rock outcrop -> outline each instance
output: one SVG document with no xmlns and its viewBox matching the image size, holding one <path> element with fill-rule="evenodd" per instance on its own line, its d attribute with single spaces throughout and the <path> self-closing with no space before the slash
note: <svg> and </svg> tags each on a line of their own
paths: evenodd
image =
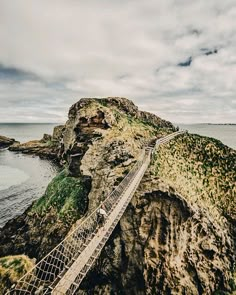
<svg viewBox="0 0 236 295">
<path fill-rule="evenodd" d="M 0 149 L 7 148 L 12 145 L 18 143 L 20 143 L 14 140 L 16 139 L 10 138 L 3 136 L 0 135 Z"/>
<path fill-rule="evenodd" d="M 235 151 L 213 140 L 193 135 L 183 135 L 158 149 L 149 168 L 132 200 L 93 268 L 82 283 L 78 294 L 216 294 L 228 294 L 234 289 L 235 235 L 234 195 L 235 191 Z M 0 252 L 4 255 L 15 255 L 25 253 L 31 258 L 40 259 L 68 233 L 71 227 L 79 223 L 84 216 L 93 210 L 122 179 L 132 167 L 144 146 L 150 142 L 176 130 L 172 124 L 152 114 L 140 111 L 130 100 L 115 97 L 103 99 L 82 99 L 70 108 L 66 124 L 59 129 L 59 135 L 54 136 L 61 143 L 57 154 L 65 168 L 49 185 L 45 195 L 35 203 L 21 216 L 7 223 L 0 233 Z"/>
<path fill-rule="evenodd" d="M 27 154 L 31 154 L 39 156 L 39 157 L 54 160 L 59 161 L 58 156 L 61 146 L 61 140 L 64 129 L 64 126 L 60 125 L 55 127 L 54 128 L 53 135 L 45 134 L 41 140 L 35 140 L 20 144 L 19 142 L 12 144 L 9 148 L 10 151 L 15 151 Z"/>
<path fill-rule="evenodd" d="M 2 258 L 0 258 L 0 292 L 4 290 L 6 287 L 9 288 L 11 287 L 12 283 L 16 281 L 22 277 L 24 273 L 28 271 L 34 266 L 35 262 L 34 260 L 30 260 L 27 256 L 23 255 L 17 255 L 13 256 L 9 256 Z"/>
</svg>

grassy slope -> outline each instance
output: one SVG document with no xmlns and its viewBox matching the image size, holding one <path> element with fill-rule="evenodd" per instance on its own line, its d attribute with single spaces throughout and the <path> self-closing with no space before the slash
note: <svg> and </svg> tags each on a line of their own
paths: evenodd
<svg viewBox="0 0 236 295">
<path fill-rule="evenodd" d="M 36 213 L 41 216 L 45 215 L 52 207 L 56 211 L 58 218 L 65 222 L 70 223 L 80 218 L 85 211 L 87 207 L 87 195 L 88 191 L 82 182 L 81 178 L 77 178 L 69 176 L 66 170 L 61 171 L 49 184 L 44 195 L 35 203 L 31 210 L 31 213 Z"/>
<path fill-rule="evenodd" d="M 184 196 L 194 203 L 196 201 L 203 201 L 204 205 L 217 207 L 224 215 L 236 220 L 236 204 L 235 200 L 236 192 L 235 181 L 236 155 L 236 151 L 227 147 L 217 140 L 210 138 L 197 135 L 190 135 L 180 136 L 159 148 L 155 156 L 155 173 L 164 178 Z"/>
</svg>

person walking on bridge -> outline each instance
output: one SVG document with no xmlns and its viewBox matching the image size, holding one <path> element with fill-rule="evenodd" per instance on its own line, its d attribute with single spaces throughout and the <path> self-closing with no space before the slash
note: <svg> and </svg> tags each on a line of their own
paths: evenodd
<svg viewBox="0 0 236 295">
<path fill-rule="evenodd" d="M 105 218 L 107 217 L 107 213 L 106 213 L 104 204 L 102 204 L 98 210 L 98 223 L 101 228 L 103 226 L 105 222 Z"/>
</svg>

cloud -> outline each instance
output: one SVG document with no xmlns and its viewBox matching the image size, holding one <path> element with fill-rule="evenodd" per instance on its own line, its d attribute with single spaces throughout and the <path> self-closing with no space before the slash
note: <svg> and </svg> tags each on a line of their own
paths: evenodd
<svg viewBox="0 0 236 295">
<path fill-rule="evenodd" d="M 178 66 L 183 66 L 181 67 L 190 66 L 192 62 L 192 57 L 189 57 L 186 61 L 182 62 L 179 63 Z"/>
<path fill-rule="evenodd" d="M 31 73 L 18 69 L 14 67 L 8 67 L 0 64 L 0 79 L 5 80 L 9 79 L 13 80 L 17 80 L 34 79 L 35 77 L 35 75 Z"/>
<path fill-rule="evenodd" d="M 233 0 L 201 0 L 193 2 L 186 0 L 151 0 L 147 2 L 129 0 L 125 1 L 91 0 L 86 1 L 62 0 L 40 1 L 24 0 L 17 2 L 2 0 L 0 4 L 0 40 L 1 44 L 0 57 L 0 121 L 65 122 L 69 106 L 81 97 L 120 96 L 128 97 L 145 110 L 152 111 L 166 119 L 176 122 L 235 122 L 236 114 L 235 96 L 236 92 L 236 36 L 235 32 L 236 22 L 236 8 Z"/>
</svg>

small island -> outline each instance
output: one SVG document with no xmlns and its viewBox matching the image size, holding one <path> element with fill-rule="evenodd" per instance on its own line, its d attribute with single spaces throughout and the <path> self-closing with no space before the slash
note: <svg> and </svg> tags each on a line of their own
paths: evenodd
<svg viewBox="0 0 236 295">
<path fill-rule="evenodd" d="M 94 266 L 90 269 L 79 288 L 79 294 L 231 294 L 235 289 L 235 226 L 236 222 L 235 175 L 236 152 L 216 139 L 185 133 L 164 144 L 154 151 L 151 163 L 125 212 L 106 243 Z M 65 238 L 84 218 L 93 212 L 122 180 L 137 162 L 144 147 L 176 131 L 173 124 L 153 114 L 139 110 L 129 99 L 117 97 L 102 98 L 83 98 L 70 107 L 67 122 L 55 131 L 58 135 L 44 136 L 44 140 L 21 145 L 13 145 L 9 150 L 56 157 L 62 166 L 62 170 L 49 184 L 44 194 L 21 215 L 8 222 L 0 231 L 0 278 L 1 294 L 5 294 L 7 289 Z"/>
</svg>

